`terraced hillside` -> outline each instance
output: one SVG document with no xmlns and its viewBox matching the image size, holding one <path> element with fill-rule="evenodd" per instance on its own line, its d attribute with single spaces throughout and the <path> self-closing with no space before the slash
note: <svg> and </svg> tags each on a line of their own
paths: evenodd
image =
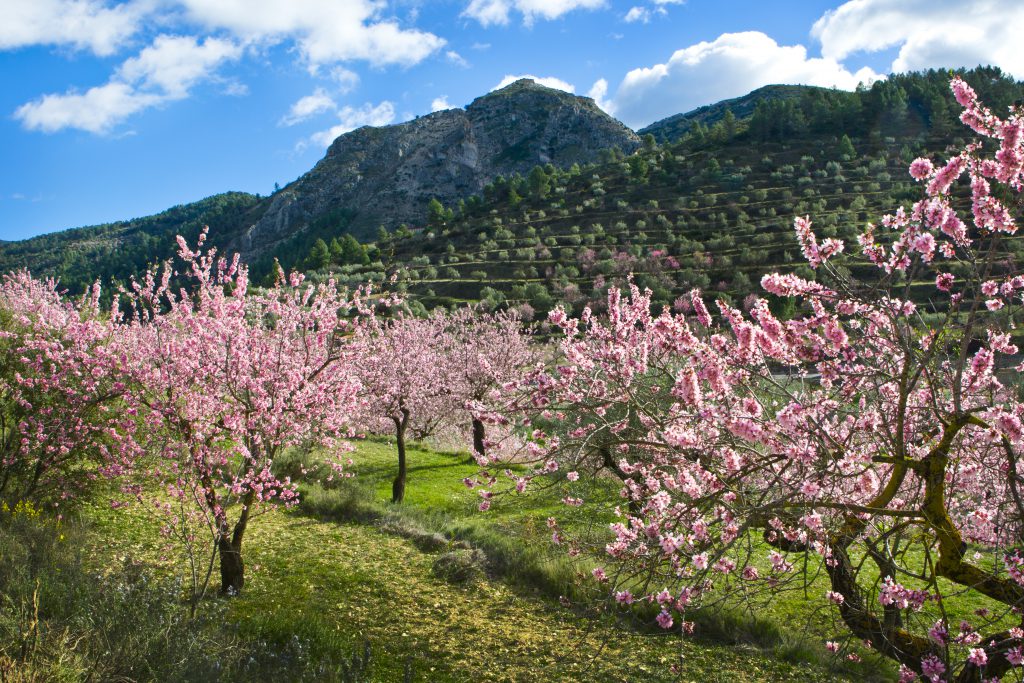
<svg viewBox="0 0 1024 683">
<path fill-rule="evenodd" d="M 918 156 L 940 157 L 959 142 L 960 122 L 950 122 L 956 104 L 948 105 L 947 74 L 933 73 L 891 80 L 886 86 L 852 94 L 806 87 L 800 99 L 784 88 L 786 99 L 762 100 L 747 118 L 725 117 L 709 128 L 700 122 L 677 142 L 659 145 L 648 135 L 643 148 L 629 158 L 609 151 L 603 163 L 565 170 L 537 166 L 525 177 L 500 178 L 454 207 L 424 207 L 424 225 L 381 234 L 368 251 L 373 264 L 346 262 L 336 245 L 322 245 L 319 263 L 312 252 L 303 264 L 318 277 L 334 276 L 349 284 L 380 279 L 397 270 L 404 274 L 402 285 L 423 308 L 480 300 L 491 306 L 520 306 L 528 319 L 562 303 L 578 312 L 586 303 L 600 309 L 607 286 L 633 275 L 638 284 L 653 289 L 658 304 L 685 306 L 679 297 L 694 287 L 715 291 L 738 304 L 758 287 L 761 275 L 777 268 L 811 277 L 791 230 L 794 216 L 810 214 L 820 236 L 854 240 L 866 223 L 920 198 L 920 190 L 906 172 L 909 162 Z M 1005 103 L 1023 92 L 1022 86 L 985 69 L 968 74 L 995 100 Z M 931 283 L 912 283 L 912 294 L 924 298 Z M 841 120 L 851 133 L 834 134 Z"/>
</svg>

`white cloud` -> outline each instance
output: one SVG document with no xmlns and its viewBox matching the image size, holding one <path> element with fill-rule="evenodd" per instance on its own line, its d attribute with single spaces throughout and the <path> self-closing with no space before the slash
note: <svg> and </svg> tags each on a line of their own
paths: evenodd
<svg viewBox="0 0 1024 683">
<path fill-rule="evenodd" d="M 435 112 L 450 109 L 454 107 L 448 102 L 446 94 L 434 99 L 431 104 L 431 112 Z"/>
<path fill-rule="evenodd" d="M 595 82 L 586 95 L 593 99 L 598 106 L 606 112 L 610 112 L 613 108 L 613 104 L 607 99 L 608 84 L 606 79 L 602 78 Z"/>
<path fill-rule="evenodd" d="M 130 116 L 146 108 L 159 104 L 162 100 L 159 95 L 138 93 L 128 84 L 120 82 L 110 82 L 105 85 L 91 88 L 84 93 L 72 91 L 62 94 L 47 94 L 38 99 L 23 105 L 15 111 L 15 116 L 28 129 L 51 133 L 67 128 L 75 128 L 94 133 L 103 133 Z"/>
<path fill-rule="evenodd" d="M 118 69 L 115 78 L 128 83 L 135 83 L 141 89 L 162 91 L 168 99 L 183 99 L 195 84 L 209 75 L 212 70 L 225 61 L 235 59 L 241 55 L 241 47 L 225 39 L 207 38 L 201 43 L 194 37 L 161 35 L 157 37 L 152 44 L 141 51 L 138 56 L 126 60 Z"/>
<path fill-rule="evenodd" d="M 512 11 L 522 14 L 524 25 L 532 25 L 537 19 L 552 20 L 577 9 L 595 9 L 605 6 L 605 0 L 472 0 L 461 15 L 477 20 L 484 27 L 495 25 L 508 25 Z"/>
<path fill-rule="evenodd" d="M 633 23 L 637 22 L 648 23 L 651 17 L 651 12 L 648 8 L 640 6 L 633 6 L 624 17 L 624 21 L 628 23 Z"/>
<path fill-rule="evenodd" d="M 453 50 L 448 50 L 445 54 L 448 61 L 462 68 L 469 68 L 470 66 L 469 62 L 465 59 L 457 52 Z"/>
<path fill-rule="evenodd" d="M 995 65 L 1019 79 L 1024 78 L 1024 51 L 1021 47 L 1020 27 L 1024 24 L 1024 4 L 1018 0 L 983 0 L 966 4 L 961 0 L 851 0 L 822 16 L 814 25 L 811 34 L 821 42 L 823 56 L 839 61 L 857 52 L 874 52 L 898 46 L 900 51 L 890 67 L 894 72 L 941 67 Z"/>
<path fill-rule="evenodd" d="M 306 120 L 320 113 L 337 109 L 336 103 L 323 88 L 318 88 L 310 95 L 304 96 L 294 103 L 287 114 L 279 121 L 279 125 L 286 126 L 291 126 Z"/>
<path fill-rule="evenodd" d="M 358 74 L 346 68 L 339 66 L 335 66 L 329 71 L 329 78 L 338 84 L 338 90 L 340 94 L 346 94 L 352 91 L 359 84 L 360 78 Z"/>
<path fill-rule="evenodd" d="M 462 16 L 469 17 L 477 20 L 482 26 L 487 27 L 493 25 L 508 25 L 512 2 L 510 0 L 472 0 L 462 13 Z"/>
<path fill-rule="evenodd" d="M 0 19 L 0 51 L 34 45 L 68 45 L 78 49 L 87 49 L 100 56 L 107 56 L 114 53 L 137 32 L 146 8 L 142 3 L 126 3 L 111 6 L 103 0 L 4 0 L 2 21 Z"/>
<path fill-rule="evenodd" d="M 742 95 L 767 84 L 802 84 L 852 89 L 861 81 L 867 82 L 878 78 L 877 74 L 866 68 L 853 74 L 832 58 L 808 58 L 805 46 L 780 46 L 770 37 L 760 32 L 722 34 L 712 42 L 702 42 L 676 51 L 666 63 L 635 69 L 627 73 L 609 104 L 616 116 L 631 126 L 638 127 L 677 113 L 688 111 L 705 104 Z"/>
<path fill-rule="evenodd" d="M 314 134 L 310 139 L 313 143 L 326 148 L 339 136 L 363 126 L 383 126 L 392 123 L 395 118 L 395 111 L 393 103 L 389 101 L 384 101 L 377 105 L 367 103 L 357 108 L 346 106 L 337 111 L 339 123 L 331 128 Z"/>
<path fill-rule="evenodd" d="M 234 97 L 239 97 L 246 96 L 250 93 L 249 88 L 246 84 L 235 81 L 229 81 L 222 92 L 226 95 Z"/>
<path fill-rule="evenodd" d="M 82 94 L 73 89 L 63 94 L 47 94 L 18 108 L 14 115 L 28 129 L 52 133 L 69 127 L 96 133 L 104 133 L 139 111 L 168 102 L 185 98 L 196 84 L 208 78 L 220 64 L 240 57 L 241 47 L 227 40 L 208 38 L 200 43 L 196 38 L 181 36 L 158 36 L 152 44 L 122 64 L 107 84 L 91 88 Z"/>
<path fill-rule="evenodd" d="M 540 77 L 529 74 L 523 75 L 507 75 L 491 90 L 498 90 L 519 80 L 524 79 L 529 79 L 547 87 L 564 91 L 575 94 L 575 86 L 555 77 Z"/>
<path fill-rule="evenodd" d="M 376 65 L 410 65 L 418 63 L 443 47 L 447 41 L 433 34 L 416 29 L 403 28 L 393 20 L 381 18 L 382 4 L 371 0 L 291 0 L 284 2 L 277 0 L 179 0 L 190 18 L 213 30 L 226 30 L 243 39 L 258 41 L 294 40 L 306 61 L 313 67 L 348 60 L 364 60 Z"/>
</svg>

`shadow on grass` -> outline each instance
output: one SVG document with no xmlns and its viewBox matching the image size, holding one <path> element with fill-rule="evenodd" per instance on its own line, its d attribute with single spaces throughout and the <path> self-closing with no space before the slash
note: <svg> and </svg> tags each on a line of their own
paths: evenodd
<svg viewBox="0 0 1024 683">
<path fill-rule="evenodd" d="M 302 484 L 298 512 L 321 520 L 372 525 L 388 533 L 408 539 L 424 553 L 460 548 L 481 550 L 485 554 L 488 573 L 520 588 L 524 588 L 550 599 L 577 605 L 592 605 L 598 602 L 600 589 L 563 554 L 556 554 L 539 544 L 529 544 L 504 530 L 494 528 L 486 519 L 457 519 L 375 499 L 369 488 L 354 486 L 327 490 L 316 484 Z M 689 611 L 686 617 L 697 624 L 693 638 L 698 642 L 749 648 L 776 659 L 795 664 L 810 664 L 832 674 L 860 681 L 884 681 L 892 678 L 883 660 L 855 663 L 839 659 L 825 652 L 821 644 L 786 630 L 771 620 L 730 608 L 717 608 Z M 653 634 L 665 634 L 654 623 L 657 607 L 641 603 L 631 611 L 616 616 L 617 626 Z M 575 607 L 580 615 L 594 616 L 594 612 Z"/>
</svg>

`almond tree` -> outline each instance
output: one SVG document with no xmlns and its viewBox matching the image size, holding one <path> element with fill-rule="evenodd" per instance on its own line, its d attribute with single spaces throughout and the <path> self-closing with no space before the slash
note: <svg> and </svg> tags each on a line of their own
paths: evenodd
<svg viewBox="0 0 1024 683">
<path fill-rule="evenodd" d="M 124 409 L 123 358 L 111 351 L 110 342 L 115 330 L 100 313 L 98 285 L 77 302 L 64 299 L 54 280 L 36 281 L 26 270 L 5 275 L 0 282 L 0 500 L 10 504 L 23 500 L 59 506 L 60 501 L 74 496 L 98 476 L 120 474 L 138 455 L 134 439 L 135 421 Z"/>
<path fill-rule="evenodd" d="M 453 378 L 447 371 L 444 354 L 454 343 L 446 328 L 444 316 L 437 315 L 420 319 L 400 313 L 395 319 L 366 326 L 362 342 L 363 353 L 356 367 L 362 387 L 360 394 L 362 401 L 360 425 L 370 431 L 380 433 L 391 431 L 395 434 L 399 469 L 393 482 L 392 502 L 401 503 L 404 499 L 407 477 L 406 439 L 409 435 L 417 439 L 427 438 L 449 420 L 458 408 L 452 386 Z"/>
<path fill-rule="evenodd" d="M 167 262 L 159 276 L 153 271 L 128 293 L 129 311 L 120 340 L 132 363 L 131 377 L 151 436 L 150 443 L 160 456 L 144 473 L 163 484 L 167 496 L 156 501 L 169 515 L 168 525 L 190 543 L 189 522 L 198 518 L 210 533 L 213 547 L 205 578 L 192 571 L 199 596 L 203 592 L 216 555 L 219 559 L 222 593 L 235 593 L 244 587 L 243 540 L 250 521 L 274 504 L 293 505 L 298 497 L 294 482 L 274 475 L 273 460 L 287 447 L 319 443 L 336 446 L 355 410 L 358 383 L 352 375 L 359 317 L 372 315 L 362 306 L 361 292 L 352 297 L 340 293 L 332 281 L 318 286 L 305 285 L 301 275 L 281 276 L 273 288 L 257 291 L 250 289 L 246 269 L 237 256 L 231 261 L 216 257 L 215 251 L 192 250 L 180 236 L 178 255 L 183 264 L 184 287 L 174 292 L 170 283 L 177 274 Z"/>
<path fill-rule="evenodd" d="M 474 412 L 485 412 L 496 392 L 505 385 L 518 379 L 523 371 L 537 362 L 537 356 L 518 314 L 513 311 L 488 313 L 473 307 L 463 307 L 445 316 L 445 326 L 452 344 L 442 350 L 446 374 L 471 426 L 473 450 L 476 455 L 486 455 L 487 444 L 484 420 Z"/>
<path fill-rule="evenodd" d="M 532 475 L 515 475 L 518 489 L 541 476 L 565 490 L 564 503 L 610 516 L 609 537 L 593 548 L 553 525 L 555 539 L 575 553 L 588 549 L 609 562 L 593 572 L 619 604 L 643 600 L 657 607 L 660 627 L 688 632 L 687 611 L 699 605 L 773 599 L 795 587 L 831 605 L 848 642 L 861 641 L 899 663 L 901 680 L 996 680 L 1024 663 L 1024 502 L 1023 495 L 1024 407 L 1013 384 L 1021 367 L 1014 337 L 1024 283 L 1008 250 L 1024 188 L 1024 112 L 1018 107 L 1002 120 L 983 107 L 967 84 L 955 78 L 951 87 L 978 139 L 940 166 L 918 158 L 909 173 L 926 187 L 924 199 L 869 226 L 859 238 L 860 255 L 845 262 L 872 276 L 861 282 L 836 264 L 846 245 L 836 240 L 817 241 L 807 218 L 794 221 L 798 242 L 819 282 L 772 273 L 761 280 L 767 293 L 801 302 L 797 317 L 779 321 L 763 298 L 753 302 L 748 316 L 720 301 L 714 318 L 699 293 L 692 293 L 692 315 L 651 314 L 650 292 L 609 293 L 607 320 L 586 312 L 577 320 L 556 308 L 549 319 L 565 333 L 555 368 L 530 374 L 509 397 L 505 421 L 531 420 L 528 449 L 519 457 L 536 463 Z M 611 452 L 627 507 L 604 511 L 582 486 L 608 467 L 600 452 Z M 963 598 L 966 594 L 985 604 L 973 612 Z M 486 471 L 478 482 L 490 487 L 496 475 Z M 842 651 L 845 645 L 831 640 L 829 650 Z M 967 197 L 955 183 L 966 177 Z M 968 220 L 957 210 L 969 204 Z"/>
</svg>

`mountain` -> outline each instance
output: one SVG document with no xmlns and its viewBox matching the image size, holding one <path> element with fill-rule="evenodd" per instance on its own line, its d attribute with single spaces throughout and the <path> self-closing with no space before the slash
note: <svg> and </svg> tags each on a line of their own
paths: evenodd
<svg viewBox="0 0 1024 683">
<path fill-rule="evenodd" d="M 130 275 L 141 273 L 149 263 L 167 258 L 175 252 L 175 235 L 183 235 L 193 243 L 204 226 L 209 226 L 211 235 L 226 236 L 240 234 L 252 221 L 252 217 L 259 214 L 262 201 L 258 196 L 239 192 L 229 192 L 216 195 L 189 204 L 173 207 L 156 215 L 124 221 L 51 233 L 24 240 L 0 243 L 0 274 L 23 266 L 30 268 L 34 274 L 57 277 L 70 292 L 81 292 L 98 279 L 105 284 L 113 279 L 124 280 Z"/>
<path fill-rule="evenodd" d="M 405 123 L 383 127 L 364 127 L 337 138 L 314 169 L 273 195 L 262 216 L 231 245 L 248 258 L 265 252 L 321 216 L 334 212 L 349 232 L 360 238 L 370 237 L 379 226 L 422 225 L 428 203 L 433 197 L 447 205 L 478 192 L 495 177 L 529 172 L 533 166 L 548 164 L 563 167 L 597 161 L 601 150 L 616 147 L 628 153 L 640 146 L 638 135 L 599 109 L 591 98 L 579 97 L 523 79 L 473 101 L 467 108 L 443 110 Z"/>
<path fill-rule="evenodd" d="M 687 113 L 677 114 L 655 122 L 638 131 L 638 135 L 652 134 L 658 142 L 674 142 L 680 139 L 698 123 L 710 127 L 722 120 L 729 110 L 738 120 L 750 117 L 758 103 L 768 101 L 798 101 L 809 92 L 816 90 L 826 90 L 813 86 L 791 85 L 768 85 L 757 89 L 743 96 L 700 107 Z"/>
<path fill-rule="evenodd" d="M 154 216 L 49 234 L 23 241 L 0 244 L 0 272 L 27 265 L 35 272 L 58 276 L 73 292 L 82 289 L 95 277 L 125 276 L 142 271 L 149 263 L 172 254 L 176 233 L 194 239 L 202 225 L 210 225 L 211 244 L 242 253 L 244 258 L 268 271 L 275 256 L 300 246 L 303 254 L 315 238 L 349 232 L 365 240 L 381 225 L 392 230 L 404 223 L 416 226 L 425 222 L 427 204 L 433 197 L 448 205 L 478 192 L 497 177 L 528 173 L 536 164 L 565 167 L 597 161 L 602 150 L 616 148 L 629 154 L 640 146 L 638 135 L 597 107 L 593 100 L 543 86 L 524 78 L 475 100 L 466 108 L 441 111 L 397 125 L 361 128 L 338 137 L 313 169 L 266 199 L 244 193 L 228 193 L 170 209 Z"/>
</svg>

